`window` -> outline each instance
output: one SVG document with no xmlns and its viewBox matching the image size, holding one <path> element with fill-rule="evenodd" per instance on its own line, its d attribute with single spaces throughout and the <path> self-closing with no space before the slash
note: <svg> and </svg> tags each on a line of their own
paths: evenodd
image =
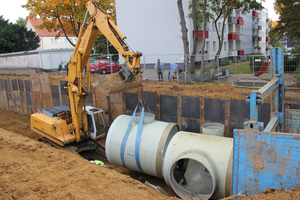
<svg viewBox="0 0 300 200">
<path fill-rule="evenodd" d="M 225 23 L 224 25 L 224 31 L 226 34 L 226 32 L 227 27 Z"/>
<path fill-rule="evenodd" d="M 207 41 L 206 44 L 206 50 L 209 51 L 210 49 L 209 45 L 209 41 Z"/>
<path fill-rule="evenodd" d="M 227 51 L 227 42 L 224 42 L 224 51 Z"/>
<path fill-rule="evenodd" d="M 215 23 L 213 23 L 212 28 L 213 26 L 213 31 L 216 31 Z"/>
<path fill-rule="evenodd" d="M 52 38 L 50 38 L 50 43 L 53 44 L 54 43 L 54 39 Z"/>
<path fill-rule="evenodd" d="M 60 45 L 61 44 L 63 43 L 63 39 L 61 37 L 59 40 Z"/>
<path fill-rule="evenodd" d="M 220 32 L 222 28 L 221 26 L 221 22 L 218 22 L 218 31 Z"/>
<path fill-rule="evenodd" d="M 67 43 L 68 43 L 67 39 L 65 37 L 64 42 Z"/>
<path fill-rule="evenodd" d="M 213 41 L 213 51 L 216 51 L 216 41 Z"/>
</svg>

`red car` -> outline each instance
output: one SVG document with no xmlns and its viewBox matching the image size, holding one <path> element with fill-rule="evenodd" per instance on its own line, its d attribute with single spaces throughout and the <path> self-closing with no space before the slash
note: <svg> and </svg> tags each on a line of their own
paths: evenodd
<svg viewBox="0 0 300 200">
<path fill-rule="evenodd" d="M 90 63 L 90 67 L 91 73 L 103 73 L 101 74 L 111 73 L 111 67 L 113 71 L 113 72 L 117 72 L 122 69 L 122 65 L 121 64 L 117 64 L 116 62 L 108 60 L 91 60 Z"/>
</svg>

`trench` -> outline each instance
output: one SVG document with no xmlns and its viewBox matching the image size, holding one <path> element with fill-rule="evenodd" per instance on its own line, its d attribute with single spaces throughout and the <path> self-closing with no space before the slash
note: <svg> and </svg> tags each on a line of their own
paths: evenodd
<svg viewBox="0 0 300 200">
<path fill-rule="evenodd" d="M 105 166 L 110 169 L 118 172 L 121 174 L 127 175 L 134 179 L 143 183 L 147 182 L 155 186 L 158 186 L 162 188 L 169 196 L 174 197 L 180 198 L 173 190 L 173 189 L 166 184 L 164 180 L 156 177 L 138 172 L 119 166 L 109 163 L 109 161 L 105 158 L 97 156 L 93 151 L 83 151 L 78 154 L 84 158 L 91 157 L 95 160 L 99 160 L 103 162 L 104 162 Z M 101 167 L 103 166 L 98 166 Z"/>
</svg>

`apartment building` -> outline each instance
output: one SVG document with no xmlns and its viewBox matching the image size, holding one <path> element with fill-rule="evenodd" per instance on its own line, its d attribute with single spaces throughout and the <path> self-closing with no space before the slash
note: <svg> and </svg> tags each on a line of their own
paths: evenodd
<svg viewBox="0 0 300 200">
<path fill-rule="evenodd" d="M 43 22 L 41 19 L 37 18 L 27 18 L 25 24 L 25 28 L 26 26 L 27 30 L 31 30 L 35 32 L 40 38 L 40 46 L 38 49 L 38 50 L 59 49 L 74 49 L 74 47 L 67 41 L 66 37 L 62 36 L 61 37 L 56 39 L 55 36 L 56 34 L 57 33 L 52 30 L 48 31 L 47 29 L 43 29 L 41 30 L 36 27 L 37 26 L 43 23 Z M 73 36 L 69 36 L 69 38 L 75 45 L 77 41 L 77 37 Z"/>
<path fill-rule="evenodd" d="M 115 0 L 116 6 L 117 24 L 121 31 L 126 35 L 128 40 L 135 49 L 142 52 L 145 56 L 145 63 L 154 63 L 157 57 L 163 57 L 162 62 L 168 63 L 173 62 L 179 63 L 183 61 L 183 45 L 179 14 L 178 11 L 177 2 L 173 0 L 166 0 L 162 1 L 158 0 L 149 1 L 129 0 Z M 220 57 L 249 55 L 255 52 L 267 53 L 268 49 L 268 43 L 271 39 L 267 36 L 269 31 L 268 26 L 269 20 L 267 10 L 257 11 L 252 11 L 246 14 L 242 14 L 241 10 L 235 9 L 230 17 L 226 21 L 223 45 Z M 188 8 L 189 1 L 183 1 L 183 7 L 185 15 L 188 32 L 188 36 L 190 51 L 192 51 L 192 43 L 194 35 L 201 39 L 205 34 L 206 40 L 206 44 L 205 51 L 207 55 L 206 59 L 212 59 L 218 50 L 218 38 L 215 26 L 211 22 L 206 25 L 207 30 L 204 35 L 202 29 L 194 31 L 193 26 L 192 19 L 186 17 L 190 12 Z M 196 61 L 200 61 L 200 52 L 202 45 L 202 40 L 198 40 L 197 49 Z M 221 29 L 223 19 L 220 19 L 217 24 L 219 30 Z"/>
</svg>

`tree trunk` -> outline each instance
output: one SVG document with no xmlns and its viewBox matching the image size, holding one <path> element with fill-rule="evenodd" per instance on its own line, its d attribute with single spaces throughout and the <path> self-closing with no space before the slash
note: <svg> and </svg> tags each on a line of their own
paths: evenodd
<svg viewBox="0 0 300 200">
<path fill-rule="evenodd" d="M 198 28 L 196 14 L 196 3 L 195 1 L 197 0 L 192 0 L 192 9 L 193 25 L 194 31 L 193 44 L 193 48 L 191 58 L 190 68 L 189 72 L 192 74 L 196 73 L 195 72 L 195 59 L 197 51 L 197 36 Z"/>
<path fill-rule="evenodd" d="M 216 30 L 217 32 L 219 45 L 218 50 L 215 56 L 215 64 L 214 69 L 216 70 L 218 67 L 219 57 L 222 50 L 224 38 L 224 30 L 225 20 L 227 19 L 227 15 L 223 20 L 222 26 L 221 35 L 220 35 L 217 25 L 217 21 L 215 21 Z"/>
<path fill-rule="evenodd" d="M 182 0 L 177 0 L 177 4 L 179 12 L 180 20 L 181 30 L 182 34 L 182 38 L 184 50 L 184 58 L 183 71 L 186 71 L 189 61 L 188 62 L 189 50 L 189 44 L 187 36 L 188 29 L 186 27 L 186 23 L 185 19 L 184 14 L 182 3 Z M 186 65 L 187 62 L 187 67 Z"/>
<path fill-rule="evenodd" d="M 206 5 L 206 0 L 204 0 L 203 13 L 203 40 L 202 40 L 203 42 L 201 52 L 201 73 L 204 73 L 204 66 L 205 68 L 204 61 L 205 63 L 204 56 L 205 50 L 206 36 L 205 38 L 206 28 L 205 23 L 206 23 L 205 19 Z"/>
</svg>

